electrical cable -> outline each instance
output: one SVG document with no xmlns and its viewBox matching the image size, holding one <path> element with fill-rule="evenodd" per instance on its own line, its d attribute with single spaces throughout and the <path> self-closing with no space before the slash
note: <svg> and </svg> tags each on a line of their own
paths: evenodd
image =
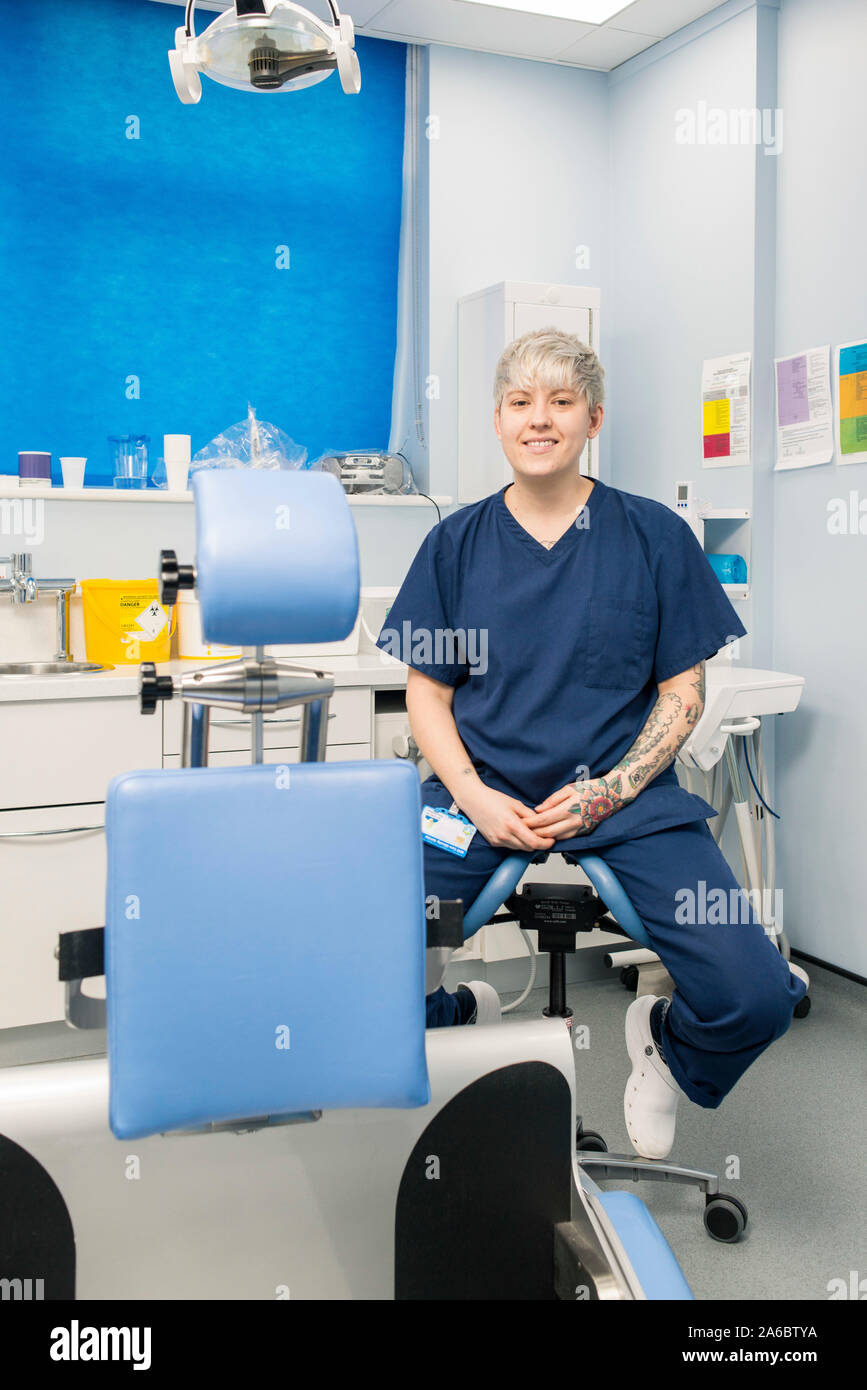
<svg viewBox="0 0 867 1390">
<path fill-rule="evenodd" d="M 768 812 L 777 819 L 781 819 L 780 815 L 773 810 L 767 803 L 759 790 L 754 777 L 750 763 L 748 752 L 745 744 L 744 749 L 744 753 L 746 765 L 750 780 L 759 800 Z"/>
<path fill-rule="evenodd" d="M 515 1009 L 525 1002 L 535 986 L 537 971 L 538 954 L 527 931 L 521 926 L 520 931 L 527 945 L 531 963 L 530 975 L 529 980 L 522 994 L 513 1002 L 501 1008 L 501 1013 L 505 1014 Z"/>
</svg>

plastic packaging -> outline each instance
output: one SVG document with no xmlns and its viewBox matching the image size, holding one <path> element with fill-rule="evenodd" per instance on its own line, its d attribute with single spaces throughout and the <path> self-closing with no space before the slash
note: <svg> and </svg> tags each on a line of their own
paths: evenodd
<svg viewBox="0 0 867 1390">
<path fill-rule="evenodd" d="M 302 469 L 306 466 L 307 450 L 293 441 L 286 433 L 270 423 L 257 420 L 254 407 L 250 404 L 246 420 L 231 426 L 194 455 L 190 464 L 190 474 L 205 468 L 288 469 Z"/>
</svg>

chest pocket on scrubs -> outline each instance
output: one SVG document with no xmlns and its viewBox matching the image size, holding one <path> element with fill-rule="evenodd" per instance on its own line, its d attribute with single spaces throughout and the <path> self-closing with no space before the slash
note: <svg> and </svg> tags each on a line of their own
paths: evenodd
<svg viewBox="0 0 867 1390">
<path fill-rule="evenodd" d="M 639 690 L 646 684 L 652 664 L 652 619 L 646 605 L 639 600 L 594 597 L 589 600 L 587 646 L 584 682 L 587 687 L 625 690 L 632 689 Z"/>
</svg>

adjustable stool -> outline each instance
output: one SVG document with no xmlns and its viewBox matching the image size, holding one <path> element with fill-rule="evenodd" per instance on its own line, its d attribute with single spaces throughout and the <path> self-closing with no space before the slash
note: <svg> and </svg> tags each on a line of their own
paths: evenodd
<svg viewBox="0 0 867 1390">
<path fill-rule="evenodd" d="M 513 853 L 502 861 L 464 915 L 465 940 L 485 925 L 516 921 L 525 929 L 538 930 L 540 952 L 550 953 L 549 1000 L 543 1014 L 571 1021 L 572 1012 L 566 1004 L 565 956 L 576 950 L 577 933 L 591 931 L 604 922 L 604 929 L 619 932 L 649 951 L 653 949 L 637 913 L 614 872 L 597 854 L 562 851 L 564 862 L 580 866 L 594 887 L 556 883 L 527 883 L 520 894 L 514 891 L 530 863 L 545 864 L 551 851 Z M 636 1155 L 609 1154 L 604 1139 L 595 1132 L 585 1132 L 579 1115 L 576 1130 L 577 1159 L 583 1169 L 600 1177 L 630 1176 L 633 1180 L 668 1181 L 698 1186 L 705 1193 L 704 1223 L 707 1233 L 719 1242 L 738 1242 L 747 1224 L 747 1209 L 737 1197 L 719 1192 L 718 1175 Z M 507 911 L 498 914 L 501 904 Z M 604 1158 L 589 1155 L 604 1153 Z"/>
</svg>

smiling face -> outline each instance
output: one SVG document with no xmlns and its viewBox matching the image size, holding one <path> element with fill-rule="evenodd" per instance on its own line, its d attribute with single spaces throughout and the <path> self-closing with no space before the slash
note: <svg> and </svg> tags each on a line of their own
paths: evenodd
<svg viewBox="0 0 867 1390">
<path fill-rule="evenodd" d="M 529 391 L 520 387 L 508 387 L 503 396 L 501 407 L 494 412 L 494 426 L 506 456 L 516 475 L 530 478 L 564 473 L 576 468 L 588 438 L 594 437 L 602 427 L 604 408 L 600 404 L 591 415 L 584 394 L 568 386 L 552 389 L 535 382 Z"/>
</svg>

